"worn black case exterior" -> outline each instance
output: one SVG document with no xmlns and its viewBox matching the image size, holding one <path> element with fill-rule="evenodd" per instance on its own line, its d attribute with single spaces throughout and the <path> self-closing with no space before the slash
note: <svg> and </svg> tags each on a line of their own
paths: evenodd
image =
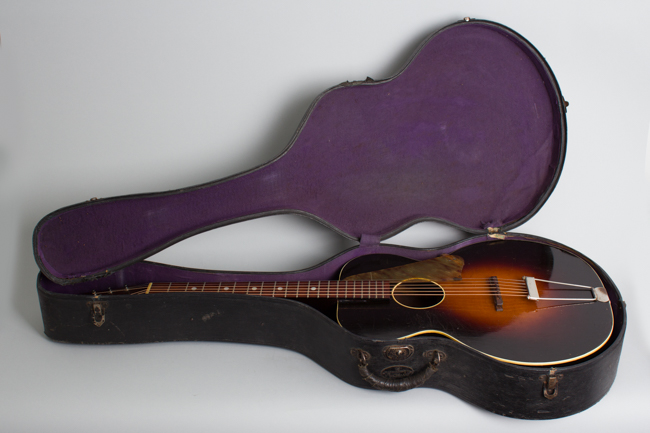
<svg viewBox="0 0 650 433">
<path fill-rule="evenodd" d="M 587 261 L 598 274 L 608 291 L 614 314 L 614 331 L 607 344 L 588 358 L 555 367 L 531 367 L 500 362 L 443 336 L 429 335 L 408 339 L 415 353 L 406 360 L 392 360 L 384 354 L 387 347 L 405 345 L 404 341 L 363 338 L 348 331 L 319 311 L 299 301 L 238 295 L 207 294 L 151 296 L 95 296 L 64 289 L 59 284 L 68 282 L 61 278 L 48 278 L 44 271 L 39 275 L 37 285 L 45 332 L 52 340 L 69 343 L 96 344 L 147 343 L 166 341 L 211 341 L 269 345 L 300 352 L 345 382 L 358 387 L 371 388 L 371 384 L 363 376 L 363 368 L 377 375 L 389 368 L 409 370 L 416 376 L 430 367 L 432 353 L 439 354 L 434 373 L 421 385 L 446 391 L 465 401 L 495 413 L 511 417 L 529 419 L 549 419 L 571 415 L 589 408 L 605 395 L 614 381 L 626 326 L 625 306 L 615 285 L 602 269 L 583 255 L 564 246 L 560 246 Z M 413 258 L 431 257 L 454 250 L 454 245 L 432 250 L 422 250 L 380 245 L 378 236 L 363 240 L 358 248 L 345 252 L 318 266 L 324 268 L 366 254 L 387 252 Z M 147 272 L 161 275 L 192 275 L 192 270 L 142 262 Z M 465 244 L 493 241 L 495 233 L 476 229 L 477 235 L 461 242 Z M 499 231 L 496 236 L 527 239 L 554 246 L 559 245 L 550 240 L 528 235 L 504 234 Z M 556 183 L 561 167 L 560 163 L 551 185 L 534 209 L 518 222 L 528 219 L 537 211 Z M 99 288 L 102 280 L 94 276 L 85 280 Z M 115 281 L 127 279 L 119 268 L 113 276 Z M 338 265 L 332 267 L 329 278 L 336 279 Z M 360 359 L 359 353 L 367 354 L 365 366 Z M 43 270 L 43 261 L 37 250 L 37 261 Z M 83 277 L 75 276 L 70 282 L 84 281 Z M 41 227 L 42 223 L 36 229 L 35 240 Z"/>
<path fill-rule="evenodd" d="M 384 354 L 385 347 L 405 345 L 401 340 L 372 340 L 352 334 L 316 310 L 298 301 L 240 295 L 196 294 L 191 296 L 176 294 L 154 297 L 121 295 L 105 297 L 98 301 L 96 297 L 53 293 L 44 288 L 49 282 L 39 275 L 38 290 L 46 336 L 56 341 L 71 343 L 94 344 L 149 343 L 167 341 L 214 341 L 269 345 L 296 351 L 313 360 L 342 380 L 358 387 L 373 388 L 360 374 L 358 358 L 353 351 L 360 349 L 370 354 L 369 369 L 377 374 L 386 368 L 405 366 L 417 373 L 427 368 L 428 359 L 423 355 L 432 350 L 443 352 L 445 356 L 437 370 L 422 386 L 444 390 L 468 402 L 498 414 L 522 419 L 551 419 L 570 415 L 585 410 L 597 402 L 607 393 L 615 378 L 626 326 L 625 307 L 610 278 L 595 263 L 588 261 L 597 272 L 605 285 L 615 290 L 609 292 L 615 315 L 615 329 L 609 343 L 594 355 L 574 363 L 555 368 L 522 366 L 500 362 L 442 336 L 425 336 L 407 340 L 414 348 L 414 356 L 404 361 L 390 361 Z M 550 374 L 558 379 L 555 399 L 545 396 Z M 100 327 L 96 325 L 94 305 L 101 305 L 104 322 Z M 542 238 L 526 236 L 537 241 L 557 245 Z"/>
</svg>

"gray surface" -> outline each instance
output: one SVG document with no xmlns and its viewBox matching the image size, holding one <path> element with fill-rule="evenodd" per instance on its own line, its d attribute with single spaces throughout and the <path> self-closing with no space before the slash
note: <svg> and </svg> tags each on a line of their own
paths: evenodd
<svg viewBox="0 0 650 433">
<path fill-rule="evenodd" d="M 641 431 L 649 420 L 650 294 L 646 286 L 650 175 L 647 147 L 650 122 L 650 31 L 644 23 L 650 7 L 642 2 L 619 2 L 614 6 L 583 6 L 578 2 L 544 2 L 534 6 L 508 2 L 333 2 L 156 2 L 0 2 L 0 240 L 0 270 L 6 279 L 0 298 L 0 431 L 225 431 L 302 431 L 426 429 L 504 431 L 563 429 L 577 431 Z M 425 389 L 396 394 L 359 390 L 343 383 L 306 358 L 281 349 L 217 343 L 171 343 L 133 346 L 93 347 L 55 344 L 43 336 L 35 287 L 37 268 L 31 256 L 31 231 L 40 218 L 54 209 L 91 198 L 171 189 L 216 179 L 262 163 L 283 150 L 312 99 L 326 88 L 343 81 L 391 76 L 428 33 L 467 15 L 500 22 L 523 34 L 541 51 L 553 69 L 569 105 L 569 139 L 567 159 L 559 185 L 541 212 L 517 231 L 553 238 L 586 254 L 607 270 L 619 287 L 628 306 L 629 324 L 617 379 L 610 393 L 589 411 L 561 420 L 542 422 L 509 420 L 470 406 L 443 392 Z M 228 227 L 184 242 L 156 256 L 159 261 L 197 267 L 250 270 L 292 270 L 315 264 L 351 244 L 318 224 L 298 217 L 279 216 Z M 432 223 L 417 225 L 388 242 L 428 247 L 458 239 L 461 233 Z"/>
</svg>

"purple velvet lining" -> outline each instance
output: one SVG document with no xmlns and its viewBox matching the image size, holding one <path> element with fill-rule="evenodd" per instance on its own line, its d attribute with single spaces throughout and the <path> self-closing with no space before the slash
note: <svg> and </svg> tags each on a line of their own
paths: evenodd
<svg viewBox="0 0 650 433">
<path fill-rule="evenodd" d="M 281 211 L 298 211 L 314 215 L 352 238 L 378 239 L 422 219 L 440 219 L 474 232 L 493 227 L 511 227 L 536 209 L 554 183 L 562 158 L 563 123 L 554 81 L 531 50 L 505 30 L 482 23 L 468 23 L 449 27 L 431 39 L 401 74 L 385 82 L 339 87 L 323 94 L 290 149 L 277 160 L 245 175 L 196 188 L 155 195 L 102 200 L 63 210 L 43 219 L 35 236 L 35 252 L 46 275 L 61 279 L 99 276 L 145 257 L 191 233 L 258 215 Z M 329 267 L 318 275 L 328 277 Z"/>
<path fill-rule="evenodd" d="M 382 244 L 365 247 L 354 248 L 316 267 L 301 271 L 282 273 L 247 273 L 206 271 L 182 268 L 145 261 L 135 263 L 101 279 L 70 285 L 59 285 L 47 279 L 41 274 L 39 278 L 39 285 L 47 291 L 64 294 L 90 294 L 94 291 L 103 292 L 109 288 L 114 289 L 154 282 L 211 282 L 226 281 L 230 282 L 251 281 L 261 282 L 270 281 L 301 281 L 336 280 L 342 267 L 349 261 L 362 255 L 375 254 L 392 254 L 410 258 L 416 260 L 423 260 L 445 254 L 449 254 L 465 246 L 488 240 L 485 236 L 477 236 L 465 240 L 459 243 L 439 249 L 414 249 Z"/>
</svg>

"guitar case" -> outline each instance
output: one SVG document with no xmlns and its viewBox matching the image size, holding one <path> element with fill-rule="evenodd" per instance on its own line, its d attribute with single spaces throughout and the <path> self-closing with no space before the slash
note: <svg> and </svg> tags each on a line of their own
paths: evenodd
<svg viewBox="0 0 650 433">
<path fill-rule="evenodd" d="M 558 181 L 567 149 L 566 104 L 554 75 L 542 56 L 527 40 L 509 28 L 493 22 L 465 19 L 435 32 L 422 43 L 401 71 L 389 79 L 346 82 L 326 90 L 312 103 L 288 146 L 278 157 L 249 171 L 205 184 L 172 191 L 93 200 L 63 208 L 44 217 L 35 228 L 32 247 L 40 272 L 37 285 L 45 333 L 52 341 L 103 344 L 193 340 L 234 342 L 269 345 L 300 352 L 352 386 L 393 391 L 422 387 L 438 388 L 494 413 L 516 418 L 547 419 L 567 416 L 589 408 L 607 393 L 615 377 L 626 325 L 625 305 L 613 282 L 599 266 L 580 253 L 546 238 L 509 232 L 532 217 L 546 201 Z M 288 299 L 230 294 L 103 295 L 108 290 L 152 282 L 336 280 L 347 261 L 369 257 L 380 268 L 385 257 L 394 256 L 422 260 L 455 253 L 458 249 L 484 243 L 514 243 L 528 241 L 569 252 L 589 264 L 601 280 L 611 302 L 614 324 L 610 339 L 594 353 L 575 361 L 556 365 L 518 365 L 494 359 L 444 335 L 426 334 L 405 340 L 362 337 L 338 325 L 328 310 L 317 304 Z M 315 220 L 359 244 L 312 268 L 286 273 L 259 273 L 212 271 L 171 266 L 144 260 L 162 249 L 198 233 L 250 219 L 285 213 L 298 214 Z M 425 219 L 439 221 L 469 233 L 468 239 L 435 249 L 409 248 L 380 242 Z"/>
</svg>

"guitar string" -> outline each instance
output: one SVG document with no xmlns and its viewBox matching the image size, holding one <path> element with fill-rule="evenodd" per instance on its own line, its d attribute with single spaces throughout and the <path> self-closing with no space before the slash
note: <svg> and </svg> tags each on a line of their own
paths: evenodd
<svg viewBox="0 0 650 433">
<path fill-rule="evenodd" d="M 426 288 L 415 286 L 405 286 L 403 285 L 399 288 L 411 290 L 398 290 L 396 296 L 443 296 L 476 296 L 480 295 L 487 296 L 493 296 L 498 295 L 512 297 L 527 297 L 529 292 L 523 291 L 502 289 L 498 290 L 487 285 L 483 287 L 473 287 L 471 291 L 466 288 L 462 290 Z M 359 293 L 347 294 L 347 296 L 341 296 L 340 289 L 333 293 L 337 289 L 330 289 L 330 295 L 332 298 L 369 299 L 381 297 L 386 299 L 392 295 L 393 289 L 379 288 L 372 287 L 363 289 L 357 287 L 355 290 Z M 307 288 L 301 289 L 288 287 L 285 291 L 297 291 L 293 294 L 286 294 L 282 291 L 268 289 L 253 293 L 248 292 L 248 295 L 254 295 L 270 297 L 311 298 L 326 298 L 326 295 L 321 296 L 320 292 L 314 295 Z M 206 293 L 222 293 L 245 294 L 244 288 L 226 291 L 223 289 L 209 288 L 201 292 Z M 129 294 L 143 294 L 147 293 L 145 288 L 133 287 L 127 290 Z M 150 289 L 148 293 L 166 293 L 169 291 L 165 288 Z M 185 284 L 182 288 L 181 293 L 186 292 L 189 285 Z M 122 292 L 127 292 L 126 288 L 123 290 L 115 290 L 111 293 Z M 172 293 L 179 293 L 174 286 Z M 100 294 L 106 294 L 106 292 Z"/>
<path fill-rule="evenodd" d="M 269 291 L 307 291 L 312 290 L 318 284 L 305 285 L 291 284 L 274 287 L 268 287 L 264 288 L 261 284 L 252 284 L 245 283 L 246 287 L 241 287 L 244 283 L 225 283 L 220 286 L 206 285 L 199 290 L 197 285 L 180 284 L 154 283 L 155 285 L 149 291 L 164 292 L 204 292 L 225 291 L 230 292 L 245 291 L 250 292 L 252 286 L 252 290 Z M 443 281 L 444 286 L 442 290 L 449 292 L 480 290 L 504 291 L 527 292 L 525 286 L 495 285 L 490 284 L 478 285 L 449 285 Z M 382 281 L 382 286 L 364 285 L 350 285 L 347 287 L 331 287 L 327 288 L 319 287 L 318 292 L 329 290 L 330 292 L 348 290 L 364 291 L 393 290 L 393 287 L 386 288 Z M 430 289 L 439 291 L 442 289 L 435 287 L 431 287 L 425 284 L 413 284 L 403 283 L 398 286 L 400 290 L 408 288 L 420 290 L 425 290 Z M 125 289 L 119 289 L 101 293 L 130 292 L 137 290 L 146 290 L 147 286 L 140 285 Z M 236 288 L 237 284 L 241 285 Z"/>
<path fill-rule="evenodd" d="M 456 281 L 442 282 L 445 286 L 442 290 L 450 294 L 461 291 L 465 293 L 475 293 L 476 290 L 487 291 L 488 294 L 497 292 L 506 293 L 527 293 L 527 289 L 524 283 L 516 284 L 501 284 L 501 279 L 497 285 L 489 283 L 478 286 L 474 285 L 465 281 Z M 259 284 L 261 291 L 277 290 L 277 282 L 272 282 L 273 288 L 269 287 L 265 289 L 262 285 L 268 282 L 243 283 L 245 282 L 223 282 L 217 287 L 217 283 L 203 284 L 201 292 L 227 291 L 229 290 L 229 286 L 233 286 L 232 294 L 243 290 L 243 288 L 236 288 L 237 284 L 247 284 L 247 289 L 254 284 L 254 291 Z M 303 290 L 307 292 L 309 286 L 314 286 L 319 285 L 319 292 L 327 290 L 320 287 L 320 282 L 315 282 L 311 285 L 301 281 L 282 284 L 287 288 L 282 291 L 290 292 L 295 290 L 297 295 Z M 183 292 L 188 291 L 189 283 L 151 283 L 158 285 L 165 285 L 164 289 L 158 290 L 157 287 L 150 291 L 158 293 L 171 291 L 178 292 L 181 288 Z M 415 294 L 421 294 L 423 290 L 433 290 L 438 292 L 442 289 L 434 288 L 428 288 L 425 282 L 419 284 L 407 283 L 402 283 L 399 287 L 399 292 L 405 293 L 404 289 L 413 289 L 419 291 Z M 383 287 L 373 287 L 371 281 L 366 284 L 362 284 L 359 288 L 354 282 L 347 290 L 376 292 L 379 290 L 387 290 Z M 137 290 L 143 290 L 147 286 L 136 286 L 136 287 L 114 290 L 110 290 L 109 293 L 120 292 L 129 292 L 133 293 Z M 547 289 L 556 290 L 592 290 L 589 288 L 555 288 L 547 287 Z M 345 287 L 340 287 L 343 284 L 338 284 L 339 287 L 332 288 L 328 286 L 328 291 L 337 291 L 346 290 Z M 389 280 L 377 280 L 376 283 L 390 283 Z M 198 285 L 193 284 L 194 290 L 190 289 L 189 291 L 195 291 Z"/>
<path fill-rule="evenodd" d="M 255 287 L 252 289 L 223 287 L 225 288 L 208 288 L 200 290 L 194 289 L 185 290 L 185 287 L 180 290 L 173 288 L 171 290 L 152 288 L 149 292 L 164 293 L 162 292 L 179 293 L 189 292 L 204 293 L 246 293 L 250 294 L 275 292 L 282 293 L 339 293 L 347 291 L 357 293 L 362 293 L 366 292 L 371 293 L 382 291 L 393 292 L 393 287 L 388 288 L 380 287 L 357 287 L 321 289 L 316 291 L 303 287 L 300 288 L 288 286 L 282 289 L 276 288 L 259 288 Z M 417 286 L 401 285 L 396 290 L 403 293 L 407 289 L 411 289 L 415 292 L 432 291 L 442 293 L 481 293 L 485 292 L 492 293 L 518 293 L 527 294 L 528 290 L 524 288 L 494 287 L 489 285 L 483 286 L 468 286 L 457 288 L 443 287 L 442 289 Z M 542 290 L 582 292 L 591 292 L 591 288 L 546 288 Z M 127 293 L 137 290 L 146 290 L 146 288 L 134 288 L 127 290 L 113 290 L 112 293 Z M 111 294 L 108 292 L 101 292 L 101 294 Z"/>
<path fill-rule="evenodd" d="M 274 284 L 275 285 L 300 286 L 316 286 L 334 282 L 339 286 L 345 286 L 346 282 L 350 288 L 355 284 L 360 285 L 370 285 L 384 283 L 399 283 L 407 280 L 346 280 L 340 281 L 330 280 L 332 281 L 325 280 L 321 281 L 256 281 L 258 282 L 237 281 L 208 283 L 204 284 L 206 288 L 220 285 L 224 286 L 247 285 L 257 286 Z M 473 281 L 467 280 L 461 280 L 439 281 L 448 286 L 461 286 L 469 284 L 493 284 L 489 282 L 485 283 L 486 279 L 477 278 Z M 526 287 L 526 283 L 518 280 L 498 280 L 497 286 L 507 286 Z M 184 282 L 180 283 L 171 283 L 171 287 L 182 287 L 183 289 L 189 284 Z M 419 282 L 415 281 L 408 281 L 401 284 L 432 284 L 427 281 Z M 189 283 L 193 287 L 202 287 L 202 283 Z M 152 283 L 158 285 L 170 285 L 169 281 L 168 282 Z M 147 284 L 135 287 L 146 288 Z"/>
</svg>

